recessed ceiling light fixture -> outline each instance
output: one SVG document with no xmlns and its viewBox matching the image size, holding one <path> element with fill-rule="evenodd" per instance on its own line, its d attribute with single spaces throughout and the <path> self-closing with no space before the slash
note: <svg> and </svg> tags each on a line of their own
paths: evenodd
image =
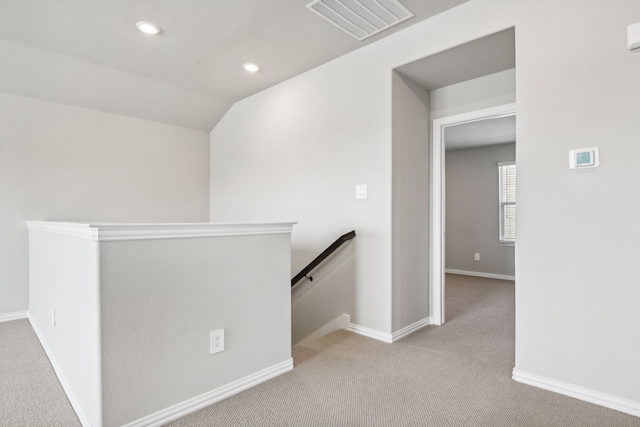
<svg viewBox="0 0 640 427">
<path fill-rule="evenodd" d="M 136 23 L 137 28 L 142 32 L 146 34 L 153 35 L 159 34 L 161 31 L 160 27 L 150 22 L 146 21 L 140 21 Z"/>
<path fill-rule="evenodd" d="M 261 68 L 260 66 L 254 63 L 245 63 L 243 66 L 243 67 L 247 72 L 254 73 L 260 70 Z"/>
</svg>

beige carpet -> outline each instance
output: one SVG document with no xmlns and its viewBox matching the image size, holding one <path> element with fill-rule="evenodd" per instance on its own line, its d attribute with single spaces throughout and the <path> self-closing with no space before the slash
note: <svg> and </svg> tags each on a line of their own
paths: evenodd
<svg viewBox="0 0 640 427">
<path fill-rule="evenodd" d="M 58 381 L 53 369 L 30 324 L 26 319 L 0 323 L 0 426 L 7 427 L 68 427 L 81 426 L 61 386 Z"/>
<path fill-rule="evenodd" d="M 514 282 L 447 275 L 447 301 L 448 323 L 440 327 L 427 327 L 392 345 L 383 343 L 344 331 L 339 331 L 314 342 L 294 347 L 295 370 L 170 423 L 171 427 L 212 426 L 458 426 L 573 426 L 580 427 L 631 426 L 640 427 L 639 418 L 515 382 L 510 379 L 514 356 Z M 0 323 L 0 426 L 73 426 L 79 425 L 27 321 Z"/>
</svg>

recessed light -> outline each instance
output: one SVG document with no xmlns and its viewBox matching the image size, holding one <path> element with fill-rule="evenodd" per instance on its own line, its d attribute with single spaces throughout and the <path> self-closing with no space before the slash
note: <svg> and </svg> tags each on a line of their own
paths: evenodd
<svg viewBox="0 0 640 427">
<path fill-rule="evenodd" d="M 244 69 L 248 72 L 249 72 L 253 73 L 258 71 L 262 68 L 260 66 L 254 63 L 245 63 L 243 66 Z"/>
<path fill-rule="evenodd" d="M 150 22 L 146 21 L 140 21 L 136 23 L 137 28 L 142 32 L 146 34 L 153 35 L 159 34 L 161 31 L 160 27 Z"/>
</svg>

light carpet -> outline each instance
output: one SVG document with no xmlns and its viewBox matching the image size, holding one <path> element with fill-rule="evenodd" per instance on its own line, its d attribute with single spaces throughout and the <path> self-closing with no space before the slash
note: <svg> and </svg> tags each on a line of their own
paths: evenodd
<svg viewBox="0 0 640 427">
<path fill-rule="evenodd" d="M 387 344 L 345 331 L 339 331 L 293 349 L 295 367 L 292 371 L 168 424 L 173 427 L 219 426 L 223 427 L 254 426 L 474 426 L 561 426 L 578 427 L 629 426 L 640 427 L 640 418 L 515 382 L 510 378 L 514 362 L 514 282 L 447 274 L 447 323 L 439 327 L 425 327 L 397 343 Z M 78 422 L 28 322 L 23 320 L 0 324 L 0 425 L 11 427 L 78 426 Z"/>
<path fill-rule="evenodd" d="M 70 427 L 81 426 L 59 382 L 55 373 L 28 320 L 24 319 L 4 323 L 0 323 L 0 426 L 7 427 Z"/>
</svg>

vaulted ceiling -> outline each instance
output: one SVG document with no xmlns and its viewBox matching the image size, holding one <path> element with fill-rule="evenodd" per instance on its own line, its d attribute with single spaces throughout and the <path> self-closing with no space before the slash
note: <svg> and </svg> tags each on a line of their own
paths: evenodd
<svg viewBox="0 0 640 427">
<path fill-rule="evenodd" d="M 0 0 L 0 53 L 3 65 L 0 69 L 0 92 L 25 96 L 209 131 L 235 102 L 246 97 L 460 4 L 469 0 L 401 0 L 402 4 L 412 11 L 415 17 L 363 41 L 359 41 L 305 8 L 311 0 L 46 0 Z M 150 36 L 140 33 L 134 24 L 142 20 L 151 21 L 163 28 L 160 36 Z M 241 67 L 247 61 L 259 63 L 263 70 L 254 74 L 247 74 Z"/>
</svg>

